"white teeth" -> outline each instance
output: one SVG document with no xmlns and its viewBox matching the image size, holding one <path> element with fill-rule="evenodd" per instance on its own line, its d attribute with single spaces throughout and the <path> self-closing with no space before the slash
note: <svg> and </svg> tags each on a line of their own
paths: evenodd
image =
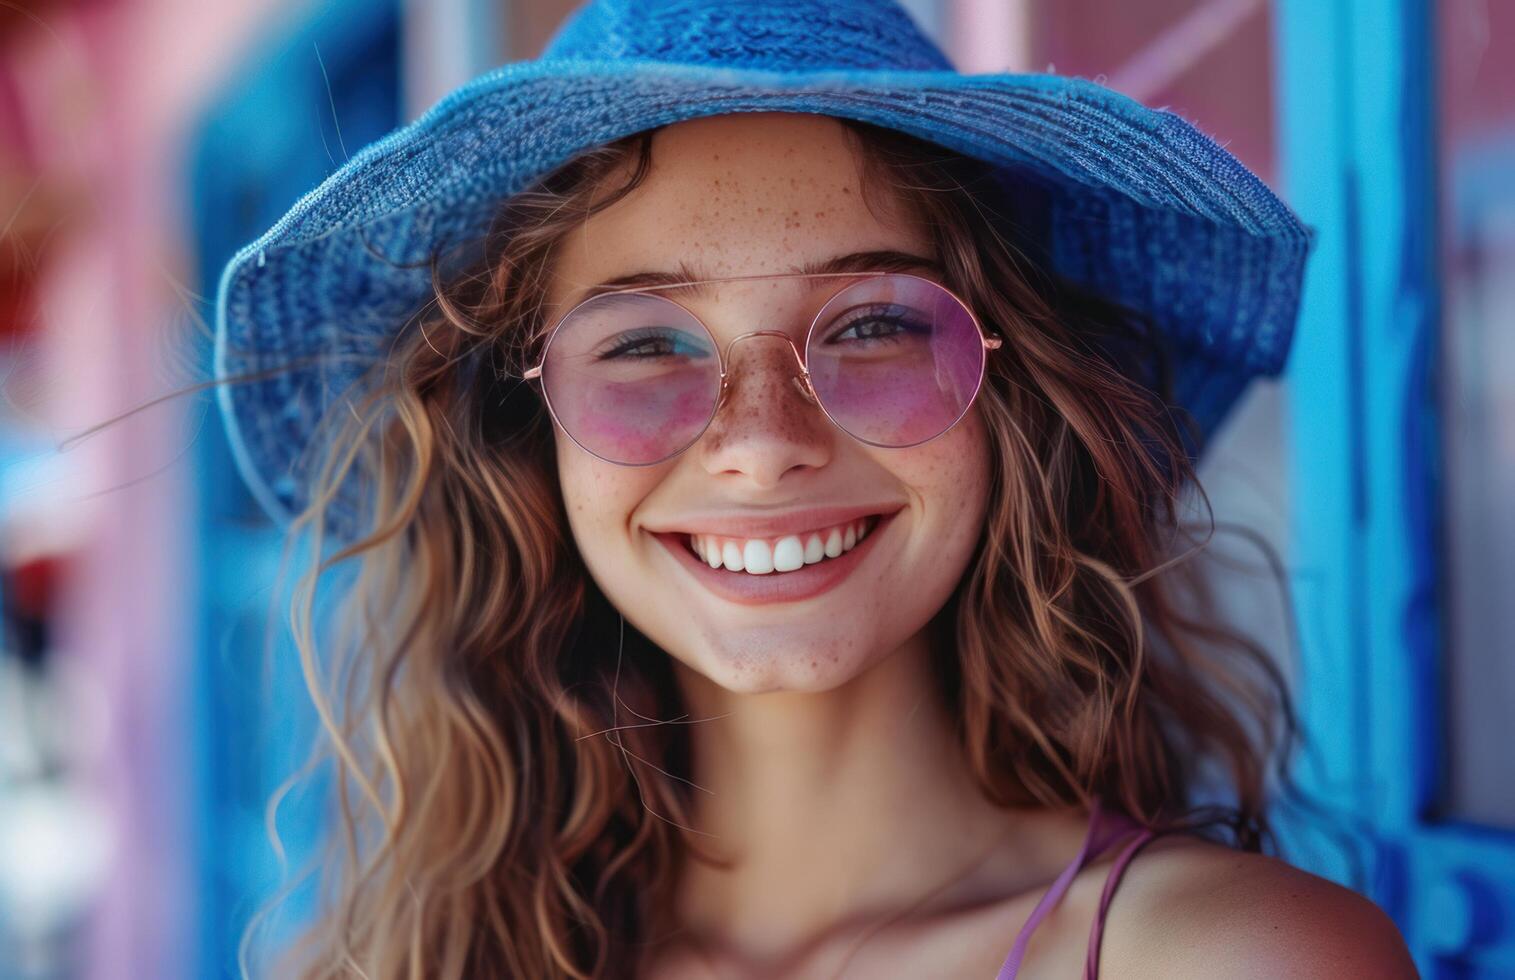
<svg viewBox="0 0 1515 980">
<path fill-rule="evenodd" d="M 721 540 L 711 535 L 692 535 L 689 540 L 690 549 L 712 568 L 724 567 L 729 571 L 744 571 L 751 575 L 793 571 L 826 558 L 838 557 L 853 547 L 871 532 L 870 517 L 828 530 L 823 538 L 821 533 L 811 533 L 803 541 L 799 535 L 788 535 L 770 545 L 768 541 L 758 539 L 739 541 L 729 539 Z"/>
<path fill-rule="evenodd" d="M 798 536 L 788 536 L 779 540 L 774 547 L 772 555 L 774 570 L 782 572 L 796 570 L 805 564 L 803 548 Z"/>
<path fill-rule="evenodd" d="M 745 545 L 743 551 L 743 567 L 747 572 L 755 574 L 765 574 L 774 571 L 773 551 L 765 541 L 759 540 L 748 540 Z"/>
</svg>

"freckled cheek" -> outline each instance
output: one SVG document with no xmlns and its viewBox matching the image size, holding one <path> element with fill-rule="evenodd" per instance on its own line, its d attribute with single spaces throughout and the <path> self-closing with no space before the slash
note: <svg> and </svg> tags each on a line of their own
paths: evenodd
<svg viewBox="0 0 1515 980">
<path fill-rule="evenodd" d="M 565 504 L 574 536 L 582 553 L 623 555 L 633 514 L 661 478 L 662 467 L 643 468 L 621 467 L 590 457 L 571 444 L 567 449 L 573 454 L 559 468 Z"/>
<path fill-rule="evenodd" d="M 896 467 L 896 474 L 921 497 L 927 518 L 939 540 L 959 540 L 964 548 L 979 537 L 989 491 L 988 479 L 990 471 L 987 442 L 981 424 L 975 422 L 971 413 L 948 433 L 937 439 L 909 451 L 908 468 Z"/>
<path fill-rule="evenodd" d="M 977 354 L 966 349 L 959 330 L 946 329 L 935 338 L 899 338 L 885 352 L 875 348 L 860 354 L 854 351 L 826 354 L 833 349 L 824 345 L 810 363 L 811 382 L 849 429 L 872 441 L 895 445 L 913 445 L 936 435 L 959 418 L 968 405 L 979 382 Z"/>
<path fill-rule="evenodd" d="M 965 397 L 962 392 L 923 383 L 918 371 L 894 365 L 853 366 L 845 367 L 828 365 L 811 368 L 813 384 L 831 406 L 837 419 L 851 431 L 873 442 L 895 445 L 912 445 L 931 438 L 960 413 Z"/>
<path fill-rule="evenodd" d="M 591 403 L 580 405 L 569 420 L 577 437 L 597 453 L 634 462 L 651 462 L 664 457 L 692 438 L 708 421 L 719 387 L 718 377 L 674 385 L 602 386 Z"/>
<path fill-rule="evenodd" d="M 718 370 L 713 368 L 673 373 L 665 373 L 652 380 L 633 383 L 601 383 L 578 395 L 577 408 L 586 421 L 605 422 L 609 419 L 631 419 L 659 423 L 700 414 L 708 414 L 719 390 L 720 379 Z"/>
</svg>

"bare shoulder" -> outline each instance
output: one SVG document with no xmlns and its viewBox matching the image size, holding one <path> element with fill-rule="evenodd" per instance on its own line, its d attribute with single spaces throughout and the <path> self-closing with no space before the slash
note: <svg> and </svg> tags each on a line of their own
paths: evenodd
<svg viewBox="0 0 1515 980">
<path fill-rule="evenodd" d="M 1176 835 L 1151 841 L 1127 870 L 1108 912 L 1102 949 L 1103 975 L 1137 978 L 1296 978 L 1304 980 L 1369 977 L 1379 980 L 1414 980 L 1418 974 L 1395 924 L 1376 904 L 1349 889 L 1268 856 L 1241 852 L 1190 837 Z"/>
</svg>

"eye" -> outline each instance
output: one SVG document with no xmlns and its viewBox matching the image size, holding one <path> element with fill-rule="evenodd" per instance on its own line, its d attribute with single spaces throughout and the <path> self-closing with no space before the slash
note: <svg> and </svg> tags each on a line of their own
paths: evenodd
<svg viewBox="0 0 1515 980">
<path fill-rule="evenodd" d="M 895 304 L 887 304 L 851 310 L 839 316 L 827 338 L 826 343 L 885 343 L 911 335 L 929 335 L 931 330 L 924 317 L 912 308 Z"/>
<path fill-rule="evenodd" d="M 616 335 L 613 347 L 597 355 L 598 360 L 621 359 L 645 359 L 674 356 L 704 356 L 708 354 L 704 344 L 682 331 L 667 328 L 649 327 L 629 331 Z"/>
</svg>

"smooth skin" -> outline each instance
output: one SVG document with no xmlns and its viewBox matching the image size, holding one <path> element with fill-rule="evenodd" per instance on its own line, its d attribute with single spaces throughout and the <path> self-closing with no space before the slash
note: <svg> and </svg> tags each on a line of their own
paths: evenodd
<svg viewBox="0 0 1515 980">
<path fill-rule="evenodd" d="M 1086 814 L 995 808 L 978 793 L 954 743 L 950 716 L 933 696 L 926 628 L 964 573 L 981 532 L 988 495 L 989 447 L 977 408 L 937 440 L 902 451 L 867 448 L 838 429 L 793 387 L 794 357 L 783 340 L 765 338 L 736 345 L 730 399 L 697 442 L 679 457 L 648 467 L 620 467 L 587 454 L 555 427 L 559 476 L 575 541 L 594 580 L 629 622 L 670 655 L 690 712 L 697 803 L 691 824 L 738 863 L 733 871 L 693 865 L 678 885 L 678 934 L 661 942 L 651 977 L 679 979 L 831 978 L 845 961 L 847 978 L 994 977 L 1022 921 L 1083 840 Z M 930 257 L 928 238 L 902 213 L 873 214 L 863 201 L 860 170 L 839 123 L 818 115 L 763 113 L 708 117 L 673 124 L 656 134 L 648 179 L 620 202 L 586 219 L 556 256 L 546 315 L 553 319 L 591 285 L 635 272 L 689 268 L 701 278 L 773 273 L 858 250 L 892 249 Z M 1158 839 L 1129 868 L 1107 919 L 1103 977 L 1414 977 L 1393 924 L 1370 901 L 1275 860 L 1186 839 Z M 863 503 L 904 507 L 861 565 L 837 589 L 805 601 L 747 607 L 718 598 L 693 580 L 648 530 L 697 515 Z M 733 282 L 686 302 L 722 342 L 755 329 L 785 329 L 799 345 L 821 293 Z M 1022 977 L 1078 977 L 1106 861 L 1088 867 L 1033 939 Z M 918 911 L 874 928 L 954 877 Z"/>
</svg>

